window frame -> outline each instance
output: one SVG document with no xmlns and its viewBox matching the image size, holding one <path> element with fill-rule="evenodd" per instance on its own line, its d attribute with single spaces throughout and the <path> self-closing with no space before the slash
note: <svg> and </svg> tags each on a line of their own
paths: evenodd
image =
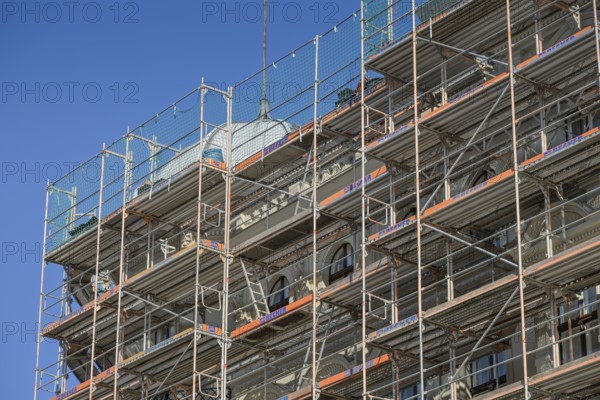
<svg viewBox="0 0 600 400">
<path fill-rule="evenodd" d="M 288 305 L 290 300 L 289 289 L 289 281 L 285 275 L 280 275 L 282 276 L 277 277 L 270 287 L 269 294 L 267 298 L 267 304 L 270 312 L 272 312 Z M 277 286 L 282 281 L 282 286 L 278 289 Z M 279 295 L 281 297 L 279 300 Z"/>
<path fill-rule="evenodd" d="M 355 266 L 354 247 L 350 243 L 346 242 L 335 249 L 328 270 L 328 280 L 330 284 L 351 274 L 354 272 Z M 340 256 L 338 256 L 341 250 L 344 253 Z M 341 268 L 340 265 L 344 265 Z"/>
</svg>

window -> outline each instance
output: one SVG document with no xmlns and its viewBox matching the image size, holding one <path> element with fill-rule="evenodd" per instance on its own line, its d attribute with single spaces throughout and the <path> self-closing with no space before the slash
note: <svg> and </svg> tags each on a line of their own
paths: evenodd
<svg viewBox="0 0 600 400">
<path fill-rule="evenodd" d="M 417 397 L 420 393 L 420 384 L 416 384 L 402 389 L 401 390 L 401 395 L 400 397 L 402 400 L 407 399 L 415 399 L 419 397 Z"/>
<path fill-rule="evenodd" d="M 336 280 L 340 279 L 350 274 L 354 271 L 354 259 L 353 248 L 350 244 L 346 243 L 337 249 L 332 258 L 331 264 L 329 270 L 329 282 L 330 284 Z"/>
<path fill-rule="evenodd" d="M 493 364 L 493 356 L 486 356 L 477 360 L 473 363 L 473 367 L 475 371 L 481 371 L 483 372 L 476 373 L 473 377 L 473 385 L 471 386 L 478 387 L 490 383 L 492 380 L 492 371 L 487 367 L 491 367 Z"/>
<path fill-rule="evenodd" d="M 289 304 L 289 283 L 287 279 L 283 276 L 278 278 L 272 286 L 269 293 L 268 302 L 269 310 L 273 311 L 283 307 Z"/>
<path fill-rule="evenodd" d="M 600 341 L 597 332 L 593 330 L 598 326 L 597 293 L 595 286 L 578 293 L 579 295 L 572 299 L 569 313 L 567 303 L 563 302 L 558 305 L 558 312 L 560 316 L 557 327 L 560 339 L 561 361 L 563 363 L 597 352 L 600 348 Z"/>
<path fill-rule="evenodd" d="M 506 382 L 506 373 L 507 369 L 505 361 L 506 361 L 506 352 L 502 351 L 481 357 L 471 362 L 470 367 L 472 372 L 471 379 L 472 394 L 479 393 L 497 388 Z"/>
<path fill-rule="evenodd" d="M 473 186 L 476 186 L 490 179 L 490 173 L 488 170 L 484 170 L 479 174 L 473 183 Z"/>
</svg>

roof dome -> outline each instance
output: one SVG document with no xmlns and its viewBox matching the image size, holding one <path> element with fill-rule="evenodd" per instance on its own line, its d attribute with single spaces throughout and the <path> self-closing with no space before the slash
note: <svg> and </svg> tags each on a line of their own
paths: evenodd
<svg viewBox="0 0 600 400">
<path fill-rule="evenodd" d="M 260 118 L 252 122 L 240 122 L 232 124 L 232 159 L 231 166 L 235 166 L 240 162 L 266 147 L 294 132 L 299 127 L 280 120 L 274 120 L 267 118 Z M 168 161 L 160 168 L 155 177 L 155 182 L 159 180 L 166 180 L 190 165 L 199 161 L 199 143 L 185 149 Z M 215 158 L 219 161 L 226 161 L 226 152 L 227 136 L 226 124 L 212 130 L 205 139 L 203 151 L 205 157 Z M 220 157 L 208 154 L 207 150 L 217 150 L 221 150 Z"/>
<path fill-rule="evenodd" d="M 287 122 L 279 120 L 263 119 L 258 119 L 252 122 L 238 122 L 232 124 L 232 157 L 231 164 L 234 166 L 257 152 L 288 135 L 299 128 Z M 223 160 L 226 160 L 227 131 L 219 127 L 214 129 L 208 136 L 204 146 L 205 150 L 214 149 L 221 149 L 223 152 Z"/>
</svg>

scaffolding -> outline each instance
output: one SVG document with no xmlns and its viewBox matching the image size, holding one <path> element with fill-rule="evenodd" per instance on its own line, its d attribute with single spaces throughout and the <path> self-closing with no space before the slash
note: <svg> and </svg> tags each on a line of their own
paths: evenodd
<svg viewBox="0 0 600 400">
<path fill-rule="evenodd" d="M 363 0 L 359 11 L 233 87 L 200 86 L 47 187 L 34 400 L 310 399 L 579 399 L 600 397 L 600 259 L 600 52 L 597 0 Z"/>
</svg>

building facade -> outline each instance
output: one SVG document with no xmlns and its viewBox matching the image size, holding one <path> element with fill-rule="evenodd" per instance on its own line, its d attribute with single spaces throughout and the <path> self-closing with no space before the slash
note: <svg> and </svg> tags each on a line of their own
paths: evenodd
<svg viewBox="0 0 600 400">
<path fill-rule="evenodd" d="M 266 112 L 249 93 L 261 85 L 262 71 L 230 88 L 215 88 L 204 84 L 112 144 L 78 168 L 47 187 L 35 399 L 419 399 L 585 399 L 600 396 L 600 328 L 598 321 L 600 250 L 600 56 L 597 0 L 363 0 L 359 11 L 266 68 L 269 108 Z"/>
</svg>

